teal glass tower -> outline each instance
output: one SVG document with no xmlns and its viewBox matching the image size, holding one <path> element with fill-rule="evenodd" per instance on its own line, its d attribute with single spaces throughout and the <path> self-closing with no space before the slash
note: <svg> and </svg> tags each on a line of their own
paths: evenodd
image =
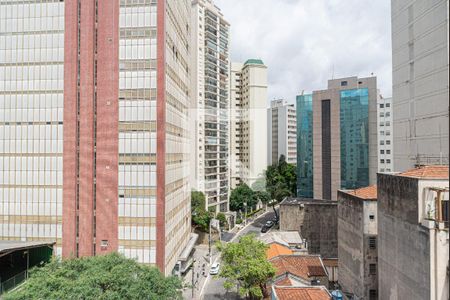
<svg viewBox="0 0 450 300">
<path fill-rule="evenodd" d="M 341 175 L 341 189 L 353 189 L 369 185 L 369 102 L 368 88 L 345 90 L 340 91 L 340 121 Z"/>
<path fill-rule="evenodd" d="M 313 198 L 313 115 L 312 94 L 307 95 L 301 95 L 296 97 L 297 111 L 297 197 Z"/>
</svg>

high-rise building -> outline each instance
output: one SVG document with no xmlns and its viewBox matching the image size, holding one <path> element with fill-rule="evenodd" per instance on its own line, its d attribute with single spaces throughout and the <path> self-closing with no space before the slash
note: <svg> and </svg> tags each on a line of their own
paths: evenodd
<svg viewBox="0 0 450 300">
<path fill-rule="evenodd" d="M 297 118 L 295 105 L 287 103 L 287 101 L 281 99 L 272 101 L 268 110 L 267 122 L 268 126 L 268 160 L 269 166 L 279 161 L 281 154 L 285 156 L 287 162 L 293 164 L 297 164 Z"/>
<path fill-rule="evenodd" d="M 378 299 L 390 299 L 395 300 L 410 299 L 444 300 L 449 298 L 449 174 L 448 166 L 425 166 L 401 173 L 393 174 L 385 174 L 381 173 L 377 174 L 378 190 L 378 271 Z"/>
<path fill-rule="evenodd" d="M 230 166 L 231 188 L 234 188 L 241 183 L 245 183 L 250 186 L 259 178 L 264 177 L 264 171 L 267 167 L 267 155 L 266 151 L 267 137 L 265 130 L 267 127 L 267 116 L 266 112 L 267 98 L 267 68 L 260 59 L 249 59 L 244 64 L 236 63 L 231 63 L 230 98 L 231 107 L 230 114 Z"/>
<path fill-rule="evenodd" d="M 57 251 L 64 256 L 86 256 L 118 251 L 143 263 L 158 266 L 165 275 L 171 272 L 190 237 L 190 190 L 188 178 L 189 161 L 188 116 L 190 83 L 188 61 L 189 46 L 190 2 L 167 0 L 151 1 L 118 0 L 114 1 L 76 1 L 54 2 L 45 1 L 5 2 L 0 3 L 0 55 L 1 97 L 0 130 L 2 170 L 3 176 L 0 185 L 0 235 L 1 239 L 43 240 L 57 240 Z"/>
<path fill-rule="evenodd" d="M 312 95 L 298 96 L 298 115 L 302 118 L 297 120 L 299 135 L 298 182 L 298 193 L 304 197 L 312 196 L 316 199 L 327 199 L 336 200 L 338 189 L 354 189 L 374 184 L 376 180 L 378 151 L 377 142 L 377 101 L 379 94 L 377 88 L 376 77 L 361 78 L 355 77 L 328 80 L 328 90 L 313 91 Z"/>
<path fill-rule="evenodd" d="M 307 95 L 300 95 L 296 97 L 297 127 L 297 197 L 313 198 L 313 117 L 312 94 Z"/>
<path fill-rule="evenodd" d="M 394 154 L 394 167 L 396 171 L 404 171 L 417 165 L 430 164 L 448 164 L 449 156 L 449 104 L 449 4 L 448 0 L 424 1 L 402 0 L 391 0 L 392 35 L 393 92 Z"/>
<path fill-rule="evenodd" d="M 211 0 L 197 0 L 192 2 L 192 61 L 193 66 L 192 89 L 193 98 L 191 107 L 194 115 L 192 127 L 195 133 L 195 137 L 192 146 L 191 178 L 194 188 L 205 193 L 207 208 L 219 212 L 227 212 L 229 208 L 228 202 L 229 194 L 229 171 L 228 167 L 229 137 L 229 24 L 225 19 L 220 10 Z"/>
<path fill-rule="evenodd" d="M 377 116 L 378 138 L 378 172 L 384 173 L 385 172 L 394 172 L 393 163 L 393 126 L 392 103 L 392 98 L 384 98 L 380 96 L 378 100 L 377 107 Z"/>
</svg>

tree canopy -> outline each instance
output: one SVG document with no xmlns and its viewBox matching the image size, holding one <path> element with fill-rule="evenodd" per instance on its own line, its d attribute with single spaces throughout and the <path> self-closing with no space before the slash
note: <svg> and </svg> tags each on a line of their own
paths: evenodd
<svg viewBox="0 0 450 300">
<path fill-rule="evenodd" d="M 191 205 L 192 223 L 198 227 L 205 232 L 209 230 L 209 224 L 212 217 L 212 213 L 206 210 L 206 200 L 205 196 L 202 192 L 198 191 L 191 191 Z"/>
<path fill-rule="evenodd" d="M 30 277 L 23 285 L 4 296 L 4 300 L 53 299 L 156 299 L 182 299 L 181 290 L 181 283 L 179 279 L 174 277 L 165 278 L 157 268 L 143 265 L 116 253 L 92 257 L 78 258 L 65 260 L 55 259 L 42 267 L 34 268 L 30 273 Z"/>
<path fill-rule="evenodd" d="M 245 183 L 241 184 L 231 191 L 230 198 L 230 209 L 233 211 L 243 210 L 244 208 L 244 203 L 248 203 L 247 204 L 248 207 L 252 207 L 257 204 L 257 200 L 255 198 L 253 190 L 246 184 Z"/>
<path fill-rule="evenodd" d="M 281 155 L 279 160 L 276 164 L 269 166 L 265 173 L 266 179 L 267 191 L 271 194 L 271 198 L 280 201 L 287 196 L 295 196 L 296 192 L 297 178 L 295 165 L 290 164 L 286 162 L 284 155 Z"/>
<path fill-rule="evenodd" d="M 239 287 L 238 291 L 241 296 L 245 296 L 251 298 L 261 298 L 268 295 L 266 284 L 269 280 L 273 278 L 275 274 L 275 270 L 271 263 L 267 261 L 266 254 L 268 246 L 260 241 L 256 240 L 254 235 L 247 235 L 242 237 L 238 243 L 219 244 L 219 249 L 222 253 L 222 266 L 219 276 L 225 279 L 224 288 L 229 290 L 236 286 Z"/>
</svg>

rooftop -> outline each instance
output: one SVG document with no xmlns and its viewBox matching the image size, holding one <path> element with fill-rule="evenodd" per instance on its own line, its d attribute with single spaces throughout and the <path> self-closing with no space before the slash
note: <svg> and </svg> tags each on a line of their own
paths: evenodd
<svg viewBox="0 0 450 300">
<path fill-rule="evenodd" d="M 376 200 L 377 198 L 377 186 L 375 185 L 371 185 L 373 186 L 369 186 L 353 190 L 340 190 L 343 192 L 357 197 L 361 199 L 368 200 Z"/>
<path fill-rule="evenodd" d="M 266 253 L 267 259 L 271 259 L 278 256 L 283 255 L 292 255 L 293 253 L 293 251 L 287 247 L 276 243 L 272 243 Z"/>
<path fill-rule="evenodd" d="M 287 197 L 279 204 L 282 205 L 299 205 L 303 204 L 326 205 L 337 205 L 337 201 L 329 200 L 322 200 L 310 198 L 295 198 Z"/>
<path fill-rule="evenodd" d="M 295 245 L 299 245 L 303 244 L 303 241 L 298 231 L 275 231 L 273 232 L 269 232 L 266 234 L 259 237 L 259 241 L 260 240 L 266 244 L 278 243 L 279 244 L 285 246 Z"/>
<path fill-rule="evenodd" d="M 434 165 L 430 166 L 424 166 L 409 170 L 398 174 L 398 176 L 411 177 L 415 178 L 428 179 L 448 179 L 449 177 L 449 166 L 439 165 Z"/>
<path fill-rule="evenodd" d="M 263 61 L 260 59 L 249 59 L 243 64 L 246 65 L 253 64 L 260 65 L 264 65 Z"/>
<path fill-rule="evenodd" d="M 320 256 L 316 255 L 280 255 L 270 260 L 271 264 L 275 267 L 276 271 L 275 276 L 280 276 L 284 274 L 289 273 L 295 276 L 302 278 L 306 280 L 310 280 L 310 277 L 323 276 L 327 276 L 326 271 L 322 263 Z"/>
<path fill-rule="evenodd" d="M 26 249 L 41 247 L 46 246 L 52 246 L 56 243 L 54 242 L 32 241 L 27 242 L 21 241 L 4 240 L 0 240 L 0 256 L 6 255 L 7 254 L 13 251 L 16 251 Z"/>
<path fill-rule="evenodd" d="M 275 295 L 274 299 L 281 300 L 330 300 L 331 296 L 325 287 L 319 286 L 321 287 L 286 287 L 276 286 L 272 288 Z"/>
</svg>

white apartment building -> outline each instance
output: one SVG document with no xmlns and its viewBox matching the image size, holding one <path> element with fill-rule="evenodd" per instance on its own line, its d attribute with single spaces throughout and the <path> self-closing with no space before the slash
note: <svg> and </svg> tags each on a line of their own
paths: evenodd
<svg viewBox="0 0 450 300">
<path fill-rule="evenodd" d="M 294 104 L 288 104 L 286 100 L 281 99 L 279 100 L 273 100 L 267 114 L 268 122 L 268 162 L 270 165 L 276 163 L 279 159 L 281 155 L 285 155 L 287 163 L 296 164 L 297 162 L 297 136 L 296 113 L 296 109 Z"/>
<path fill-rule="evenodd" d="M 392 102 L 392 98 L 385 98 L 379 97 L 377 104 L 377 116 L 378 138 L 378 172 L 394 172 L 393 163 L 393 127 Z"/>
<path fill-rule="evenodd" d="M 191 126 L 195 136 L 192 145 L 191 174 L 192 188 L 204 192 L 206 197 L 207 208 L 213 209 L 217 212 L 227 212 L 229 208 L 228 202 L 229 194 L 229 171 L 228 167 L 229 137 L 229 24 L 224 18 L 219 8 L 215 6 L 212 0 L 194 0 L 192 4 L 192 61 L 192 87 Z"/>
<path fill-rule="evenodd" d="M 392 0 L 391 4 L 392 32 L 393 93 L 394 135 L 394 166 L 396 171 L 403 171 L 416 165 L 431 164 L 448 164 L 449 150 L 449 113 L 448 109 L 449 91 L 449 0 L 424 1 L 404 0 Z"/>
<path fill-rule="evenodd" d="M 267 68 L 260 59 L 249 59 L 244 64 L 236 63 L 231 63 L 230 92 L 230 101 L 231 105 L 230 116 L 230 172 L 231 188 L 234 188 L 241 183 L 245 183 L 250 186 L 259 178 L 263 177 L 264 172 L 267 167 L 267 135 L 266 131 L 267 127 L 267 116 L 266 112 L 267 94 Z"/>
</svg>

